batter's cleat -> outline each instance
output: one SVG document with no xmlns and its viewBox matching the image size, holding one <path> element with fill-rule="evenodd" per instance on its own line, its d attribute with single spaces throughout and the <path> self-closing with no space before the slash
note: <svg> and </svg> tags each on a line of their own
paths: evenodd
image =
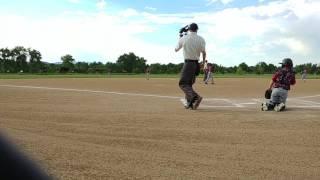
<svg viewBox="0 0 320 180">
<path fill-rule="evenodd" d="M 285 108 L 285 104 L 283 103 L 281 103 L 279 104 L 274 107 L 274 110 L 277 112 L 283 111 Z"/>
<path fill-rule="evenodd" d="M 203 98 L 200 96 L 199 95 L 195 101 L 195 103 L 193 109 L 196 110 L 199 106 Z"/>
</svg>

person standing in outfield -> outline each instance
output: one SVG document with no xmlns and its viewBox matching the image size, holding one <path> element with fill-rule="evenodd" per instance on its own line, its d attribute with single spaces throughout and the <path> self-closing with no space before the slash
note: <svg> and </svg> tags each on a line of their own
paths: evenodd
<svg viewBox="0 0 320 180">
<path fill-rule="evenodd" d="M 185 94 L 187 102 L 185 106 L 186 109 L 197 109 L 200 104 L 203 98 L 193 90 L 192 86 L 195 82 L 196 76 L 199 75 L 200 69 L 199 58 L 200 60 L 200 54 L 202 54 L 203 62 L 204 63 L 206 59 L 205 40 L 201 36 L 197 35 L 198 27 L 197 23 L 193 23 L 188 26 L 188 34 L 180 38 L 177 46 L 174 51 L 177 52 L 183 48 L 183 54 L 185 62 L 182 69 L 180 78 L 179 82 L 179 86 Z"/>
<path fill-rule="evenodd" d="M 208 64 L 207 60 L 206 60 L 203 65 L 203 69 L 204 75 L 203 81 L 205 82 L 207 78 L 208 70 Z"/>
<path fill-rule="evenodd" d="M 301 74 L 301 79 L 304 81 L 302 82 L 306 82 L 307 74 L 307 69 L 304 69 Z"/>
<path fill-rule="evenodd" d="M 270 84 L 269 89 L 272 89 L 271 98 L 269 102 L 262 103 L 262 111 L 266 111 L 273 110 L 278 111 L 276 112 L 282 111 L 285 109 L 285 105 L 287 97 L 288 97 L 288 91 L 290 90 L 290 86 L 296 84 L 295 73 L 293 70 L 293 63 L 291 59 L 289 58 L 284 58 L 282 62 L 282 67 L 276 71 L 277 72 L 273 75 L 272 80 Z"/>
<path fill-rule="evenodd" d="M 214 84 L 213 74 L 214 68 L 213 64 L 209 63 L 208 62 L 207 69 L 207 77 L 205 81 L 205 84 L 209 84 L 208 83 L 211 78 L 211 84 Z"/>
<path fill-rule="evenodd" d="M 145 73 L 146 73 L 146 79 L 149 80 L 150 76 L 151 68 L 147 65 Z"/>
</svg>

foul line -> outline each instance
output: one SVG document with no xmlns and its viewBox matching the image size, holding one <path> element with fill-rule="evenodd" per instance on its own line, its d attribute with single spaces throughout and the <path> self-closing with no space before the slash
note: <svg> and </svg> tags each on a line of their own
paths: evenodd
<svg viewBox="0 0 320 180">
<path fill-rule="evenodd" d="M 110 91 L 105 91 L 91 90 L 87 90 L 64 88 L 53 88 L 49 87 L 31 86 L 26 86 L 8 85 L 0 85 L 0 86 L 4 87 L 19 88 L 36 89 L 54 90 L 61 91 L 65 91 L 82 92 L 97 93 L 110 94 L 123 95 L 134 96 L 151 97 L 162 98 L 175 99 L 179 99 L 182 97 L 168 96 L 157 95 L 149 94 L 131 93 L 116 92 Z"/>
<path fill-rule="evenodd" d="M 320 95 L 315 95 L 311 96 L 306 96 L 291 98 L 294 99 L 300 99 L 309 98 L 320 97 Z"/>
<path fill-rule="evenodd" d="M 200 107 L 204 107 L 215 108 L 223 108 L 238 107 L 234 105 L 230 105 L 232 106 L 229 105 L 220 105 L 222 106 L 213 105 L 215 106 L 211 105 L 205 105 L 201 104 Z M 181 97 L 180 101 L 185 107 L 186 105 L 186 100 L 182 98 Z M 220 100 L 224 101 L 226 99 L 218 99 L 210 98 L 210 100 Z M 205 100 L 207 100 L 206 98 Z"/>
</svg>

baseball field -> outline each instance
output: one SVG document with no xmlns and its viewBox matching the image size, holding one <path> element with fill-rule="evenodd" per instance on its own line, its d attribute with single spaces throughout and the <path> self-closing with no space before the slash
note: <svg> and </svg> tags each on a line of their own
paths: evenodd
<svg viewBox="0 0 320 180">
<path fill-rule="evenodd" d="M 198 110 L 185 110 L 182 103 L 183 94 L 178 86 L 178 78 L 159 78 L 147 80 L 142 78 L 51 78 L 49 79 L 0 79 L 0 130 L 49 173 L 59 179 L 155 179 L 246 179 L 319 179 L 320 175 L 320 79 L 311 79 L 304 83 L 300 79 L 289 93 L 286 112 L 261 112 L 260 107 L 264 93 L 269 84 L 270 78 L 217 78 L 214 85 L 204 85 L 199 78 L 194 87 L 204 98 Z"/>
</svg>

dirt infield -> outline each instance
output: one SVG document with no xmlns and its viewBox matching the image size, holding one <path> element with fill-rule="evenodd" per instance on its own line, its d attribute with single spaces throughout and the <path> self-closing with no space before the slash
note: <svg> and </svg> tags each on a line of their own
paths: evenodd
<svg viewBox="0 0 320 180">
<path fill-rule="evenodd" d="M 264 91 L 269 83 L 268 79 L 249 78 L 245 79 L 217 79 L 215 85 L 207 85 L 197 82 L 196 89 L 205 99 L 197 111 L 185 110 L 181 103 L 182 93 L 177 85 L 179 79 L 152 79 L 148 81 L 142 78 L 128 79 L 121 78 L 107 79 L 45 79 L 23 80 L 0 80 L 0 130 L 5 133 L 23 149 L 44 166 L 51 174 L 60 179 L 227 179 L 320 179 L 320 80 L 309 80 L 305 83 L 299 81 L 289 94 L 288 110 L 284 112 L 260 112 L 260 105 Z"/>
</svg>

